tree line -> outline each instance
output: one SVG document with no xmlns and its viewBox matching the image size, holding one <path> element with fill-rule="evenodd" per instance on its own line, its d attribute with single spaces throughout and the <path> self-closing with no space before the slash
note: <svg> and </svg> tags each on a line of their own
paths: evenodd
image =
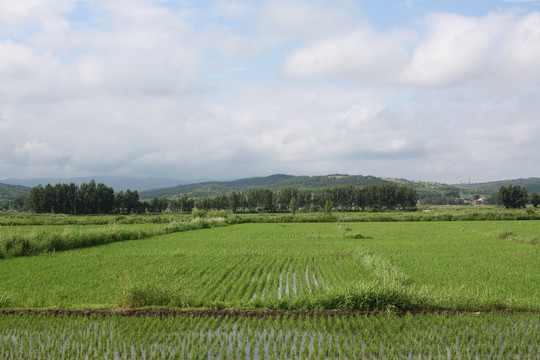
<svg viewBox="0 0 540 360">
<path fill-rule="evenodd" d="M 155 197 L 148 201 L 140 201 L 138 192 L 130 190 L 115 192 L 113 188 L 92 180 L 79 186 L 74 184 L 39 185 L 31 189 L 30 195 L 23 195 L 1 205 L 0 210 L 12 208 L 40 213 L 57 213 L 78 215 L 85 214 L 107 214 L 158 213 L 167 211 L 175 213 L 190 213 L 195 208 L 207 211 L 212 210 L 224 210 L 234 212 L 285 212 L 301 210 L 306 211 L 381 211 L 398 209 L 408 211 L 416 211 L 418 195 L 415 189 L 409 186 L 384 183 L 363 186 L 343 185 L 313 190 L 291 186 L 275 190 L 264 187 L 254 188 L 244 191 L 233 191 L 229 194 L 192 198 L 185 194 L 177 198 Z M 536 207 L 540 206 L 540 197 L 537 193 L 528 194 L 525 188 L 510 185 L 501 187 L 497 195 L 497 204 L 507 208 L 523 208 L 529 203 Z"/>
<path fill-rule="evenodd" d="M 528 194 L 526 188 L 522 187 L 518 185 L 510 185 L 506 186 L 501 186 L 498 192 L 497 197 L 497 204 L 506 208 L 522 208 L 526 207 L 527 203 L 531 203 L 535 208 L 540 206 L 540 196 L 536 193 Z"/>
<path fill-rule="evenodd" d="M 334 209 L 341 211 L 389 210 L 399 209 L 411 211 L 416 210 L 417 194 L 413 187 L 390 184 L 367 185 L 363 187 L 348 185 L 312 190 L 289 186 L 275 191 L 265 187 L 250 189 L 246 191 L 234 191 L 229 194 L 195 198 L 191 198 L 186 194 L 172 199 L 155 197 L 148 201 L 140 201 L 138 192 L 129 190 L 118 192 L 102 183 L 97 184 L 93 180 L 80 186 L 73 183 L 39 186 L 34 187 L 24 201 L 26 209 L 36 213 L 89 214 L 104 214 L 157 213 L 167 211 L 178 213 L 190 212 L 195 208 L 203 210 L 224 210 L 234 212 L 284 212 L 300 210 L 313 211 L 330 211 Z"/>
<path fill-rule="evenodd" d="M 84 183 L 79 186 L 73 183 L 67 184 L 58 184 L 54 185 L 48 184 L 46 186 L 38 185 L 33 187 L 26 200 L 26 205 L 30 211 L 37 213 L 55 213 L 79 215 L 85 214 L 120 214 L 141 213 L 146 210 L 144 204 L 140 201 L 138 192 L 130 190 L 115 192 L 113 188 L 101 183 L 96 184 L 93 179 L 88 183 Z"/>
<path fill-rule="evenodd" d="M 315 190 L 309 189 L 301 189 L 297 187 L 285 187 L 275 191 L 264 187 L 250 189 L 246 192 L 234 191 L 227 195 L 219 195 L 211 197 L 203 197 L 196 200 L 196 208 L 204 210 L 226 210 L 234 212 L 284 212 L 299 209 L 311 211 L 319 211 L 327 209 L 336 209 L 340 211 L 391 210 L 399 209 L 409 211 L 416 210 L 417 202 L 417 194 L 415 189 L 409 186 L 402 186 L 394 184 L 376 184 L 361 187 L 351 185 L 337 186 Z"/>
</svg>

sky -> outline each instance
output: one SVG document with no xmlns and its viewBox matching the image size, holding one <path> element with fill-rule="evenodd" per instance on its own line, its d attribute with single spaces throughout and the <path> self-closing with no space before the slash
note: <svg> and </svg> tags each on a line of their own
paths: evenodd
<svg viewBox="0 0 540 360">
<path fill-rule="evenodd" d="M 296 175 L 352 174 L 452 183 L 540 177 L 540 0 L 438 0 L 322 0 L 252 1 L 230 0 L 0 0 L 0 178 L 106 176 L 167 177 L 185 180 L 204 179 L 223 180 L 282 173 Z"/>
</svg>

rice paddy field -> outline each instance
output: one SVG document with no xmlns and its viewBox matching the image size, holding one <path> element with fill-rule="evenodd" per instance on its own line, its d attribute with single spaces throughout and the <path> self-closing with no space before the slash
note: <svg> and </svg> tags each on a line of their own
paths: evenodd
<svg viewBox="0 0 540 360">
<path fill-rule="evenodd" d="M 78 316 L 25 315 L 0 317 L 0 358 L 5 359 L 34 359 L 43 358 L 66 359 L 325 359 L 405 359 L 409 358 L 452 359 L 538 359 L 540 355 L 540 322 L 538 318 L 522 314 L 497 315 L 491 314 L 469 314 L 439 315 L 435 314 L 395 316 L 386 314 L 370 316 L 353 315 L 341 316 L 294 316 L 286 315 L 243 317 L 222 315 L 161 317 L 125 317 L 116 315 L 84 317 Z"/>
<path fill-rule="evenodd" d="M 463 221 L 284 223 L 248 223 L 225 226 L 202 226 L 192 231 L 163 231 L 164 224 L 130 225 L 148 233 L 148 237 L 26 256 L 14 256 L 0 260 L 0 358 L 322 358 L 540 358 L 540 281 L 539 222 L 534 220 L 511 221 Z M 39 231 L 74 234 L 101 227 L 95 224 L 82 229 L 74 225 L 66 230 L 65 226 L 38 227 Z M 0 235 L 19 231 L 24 235 L 36 230 L 29 227 L 1 226 Z M 142 309 L 138 316 L 124 316 L 129 309 Z M 21 313 L 18 309 L 47 310 L 43 313 Z M 72 313 L 76 310 L 94 309 L 93 315 Z"/>
</svg>

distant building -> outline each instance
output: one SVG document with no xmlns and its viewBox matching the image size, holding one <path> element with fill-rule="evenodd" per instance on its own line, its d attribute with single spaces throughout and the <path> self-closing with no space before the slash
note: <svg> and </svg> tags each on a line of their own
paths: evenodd
<svg viewBox="0 0 540 360">
<path fill-rule="evenodd" d="M 485 204 L 486 200 L 486 198 L 485 197 L 481 197 L 481 198 L 473 200 L 473 204 L 476 205 L 478 205 Z"/>
</svg>

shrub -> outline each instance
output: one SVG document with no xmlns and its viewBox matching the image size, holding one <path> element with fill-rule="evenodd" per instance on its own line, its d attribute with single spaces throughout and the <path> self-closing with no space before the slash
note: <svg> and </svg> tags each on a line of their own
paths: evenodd
<svg viewBox="0 0 540 360">
<path fill-rule="evenodd" d="M 407 288 L 403 286 L 381 282 L 376 282 L 371 284 L 355 283 L 351 283 L 316 298 L 314 305 L 318 308 L 326 310 L 355 311 L 408 311 L 422 308 L 426 302 Z"/>
<path fill-rule="evenodd" d="M 347 225 L 342 223 L 338 223 L 337 226 L 337 230 L 344 235 L 345 235 L 353 230 Z"/>
<path fill-rule="evenodd" d="M 358 232 L 354 232 L 356 233 L 354 233 L 344 235 L 348 238 L 355 239 L 371 239 L 371 237 L 360 233 Z"/>
<path fill-rule="evenodd" d="M 247 222 L 248 220 L 245 218 L 243 218 L 238 215 L 233 215 L 235 216 L 228 216 L 225 220 L 227 224 L 232 225 L 243 223 Z"/>
<path fill-rule="evenodd" d="M 540 245 L 540 240 L 535 236 L 524 238 L 516 236 L 513 232 L 507 230 L 501 229 L 487 235 L 489 236 L 501 239 L 525 243 L 533 245 Z"/>
<path fill-rule="evenodd" d="M 500 239 L 506 239 L 514 237 L 514 233 L 508 230 L 500 229 L 501 230 L 497 230 L 494 234 L 494 237 L 496 237 Z"/>
<path fill-rule="evenodd" d="M 223 210 L 216 210 L 212 211 L 209 211 L 206 216 L 209 218 L 221 218 L 225 219 L 227 218 L 229 214 L 227 211 Z"/>
<path fill-rule="evenodd" d="M 147 282 L 145 283 L 129 283 L 122 289 L 117 297 L 117 303 L 120 308 L 136 308 L 150 306 L 188 307 L 189 296 L 185 290 L 177 286 L 169 286 L 169 285 L 157 282 Z"/>
<path fill-rule="evenodd" d="M 195 209 L 192 210 L 192 218 L 194 219 L 201 218 L 205 218 L 207 215 L 206 211 L 203 211 L 205 210 L 195 208 Z"/>
<path fill-rule="evenodd" d="M 35 247 L 35 242 L 30 238 L 20 234 L 15 234 L 5 239 L 4 239 L 0 245 L 0 258 L 6 258 L 13 257 L 24 256 L 30 253 L 36 253 L 40 251 Z M 33 236 L 30 233 L 29 236 Z"/>
</svg>

